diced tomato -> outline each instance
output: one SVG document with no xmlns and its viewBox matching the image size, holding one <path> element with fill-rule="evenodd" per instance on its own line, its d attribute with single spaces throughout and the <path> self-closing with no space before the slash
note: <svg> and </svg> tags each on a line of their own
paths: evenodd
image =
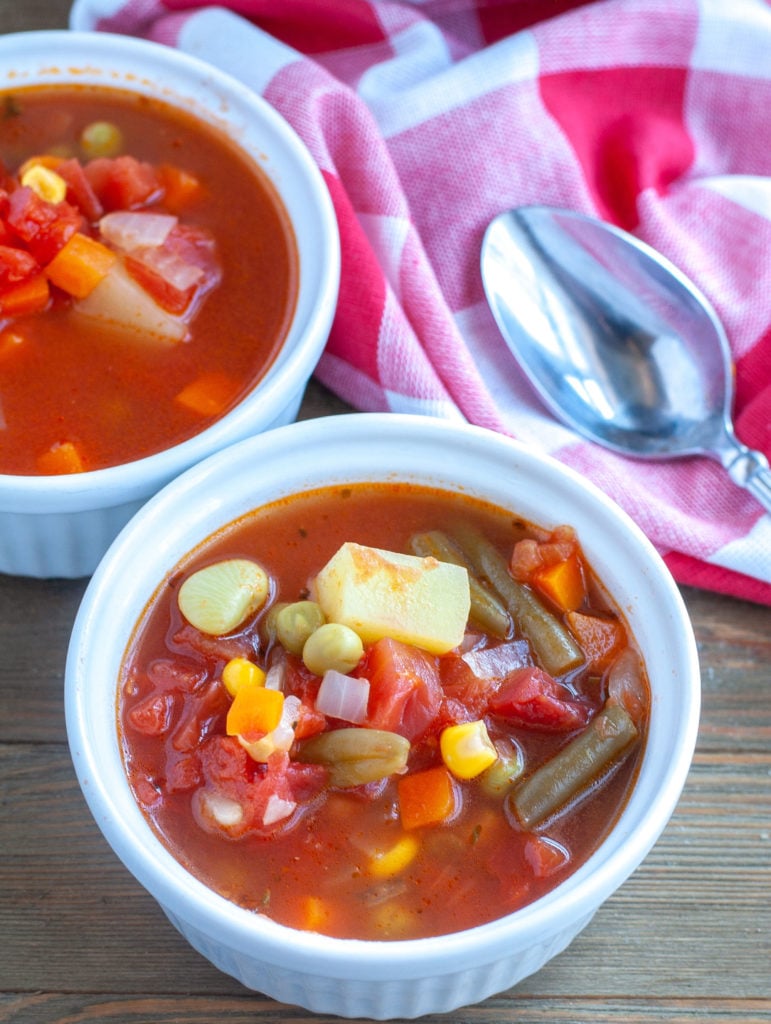
<svg viewBox="0 0 771 1024">
<path fill-rule="evenodd" d="M 160 197 L 162 190 L 157 174 L 151 165 L 128 155 L 112 158 L 98 158 L 87 163 L 84 168 L 85 175 L 105 211 L 136 209 Z"/>
<path fill-rule="evenodd" d="M 56 172 L 67 184 L 68 189 L 66 198 L 69 203 L 79 209 L 88 221 L 94 224 L 102 215 L 104 210 L 79 160 L 72 158 L 60 162 L 57 166 Z"/>
<path fill-rule="evenodd" d="M 327 722 L 326 716 L 311 705 L 303 701 L 300 705 L 297 722 L 295 729 L 295 738 L 298 740 L 308 738 L 321 732 L 326 728 Z"/>
<path fill-rule="evenodd" d="M 450 706 L 446 709 L 450 718 L 456 721 L 469 721 L 482 717 L 487 708 L 494 689 L 487 678 L 481 678 L 475 674 L 465 660 L 454 651 L 440 658 L 440 675 L 446 703 L 450 702 Z"/>
<path fill-rule="evenodd" d="M 488 646 L 476 647 L 461 654 L 451 652 L 440 659 L 440 674 L 445 697 L 464 706 L 467 713 L 459 720 L 468 721 L 482 717 L 488 709 L 489 703 L 501 682 L 515 669 L 528 665 L 532 661 L 528 641 L 516 640 Z M 457 711 L 450 711 L 450 717 L 457 719 Z"/>
<path fill-rule="evenodd" d="M 135 704 L 128 716 L 130 723 L 138 732 L 148 736 L 161 736 L 167 732 L 171 724 L 177 701 L 172 693 L 152 693 L 147 697 Z"/>
<path fill-rule="evenodd" d="M 567 865 L 570 859 L 570 855 L 567 849 L 559 843 L 546 837 L 534 835 L 528 838 L 525 844 L 524 855 L 536 878 L 545 878 L 555 873 Z"/>
<path fill-rule="evenodd" d="M 173 641 L 179 651 L 190 650 L 197 652 L 208 659 L 228 661 L 232 658 L 253 656 L 254 652 L 252 645 L 248 638 L 239 636 L 229 637 L 218 637 L 203 633 L 187 623 L 174 634 Z"/>
<path fill-rule="evenodd" d="M 161 246 L 128 254 L 125 261 L 127 270 L 161 307 L 174 314 L 181 314 L 219 282 L 221 275 L 214 240 L 206 233 L 191 226 L 176 225 Z"/>
<path fill-rule="evenodd" d="M 201 784 L 201 771 L 198 757 L 194 754 L 185 754 L 172 760 L 167 764 L 166 779 L 166 788 L 168 792 L 174 792 L 190 790 Z"/>
<path fill-rule="evenodd" d="M 238 822 L 223 828 L 229 835 L 240 836 L 250 832 L 258 834 L 271 834 L 286 825 L 286 817 L 273 822 L 265 823 L 264 816 L 273 798 L 293 804 L 301 804 L 314 798 L 326 785 L 327 771 L 322 766 L 303 764 L 291 761 L 287 752 L 277 752 L 271 755 L 266 764 L 255 765 L 235 738 L 213 736 L 204 745 L 200 753 L 201 771 L 204 785 L 219 795 L 240 805 L 243 815 Z"/>
<path fill-rule="evenodd" d="M 25 250 L 3 244 L 0 244 L 0 288 L 20 282 L 39 272 L 40 266 L 32 255 Z"/>
<path fill-rule="evenodd" d="M 370 684 L 367 724 L 372 727 L 398 733 L 413 742 L 425 735 L 437 717 L 442 702 L 443 694 L 436 658 L 421 649 L 389 638 L 385 638 L 376 642 L 365 655 L 365 661 L 359 674 L 369 680 Z"/>
<path fill-rule="evenodd" d="M 532 582 L 535 574 L 544 568 L 566 560 L 578 552 L 578 544 L 575 532 L 571 526 L 562 525 L 557 527 L 549 534 L 542 539 L 523 539 L 514 546 L 510 564 L 512 574 L 519 582 Z"/>
<path fill-rule="evenodd" d="M 138 800 L 141 805 L 148 808 L 154 806 L 161 798 L 161 794 L 159 789 L 155 780 L 143 772 L 138 772 L 133 780 L 134 789 Z"/>
<path fill-rule="evenodd" d="M 227 692 L 219 679 L 212 679 L 202 691 L 198 691 L 189 698 L 172 737 L 172 745 L 176 751 L 193 751 L 210 732 L 223 725 L 230 702 Z"/>
<path fill-rule="evenodd" d="M 569 690 L 540 668 L 536 667 L 525 667 L 513 671 L 490 701 L 490 710 L 516 724 L 543 731 L 562 732 L 573 731 L 586 725 L 591 715 L 591 708 L 586 704 L 574 699 Z"/>
<path fill-rule="evenodd" d="M 146 673 L 154 688 L 158 690 L 185 693 L 192 692 L 198 684 L 202 683 L 204 676 L 204 670 L 200 667 L 191 663 L 186 664 L 182 658 L 174 659 L 159 658 L 151 662 Z"/>
<path fill-rule="evenodd" d="M 38 263 L 45 265 L 54 257 L 74 233 L 84 227 L 83 218 L 79 211 L 66 202 L 54 204 L 44 201 L 29 187 L 19 187 L 10 194 L 7 221 L 16 236 L 23 241 Z"/>
<path fill-rule="evenodd" d="M 247 778 L 247 767 L 252 760 L 236 738 L 219 735 L 207 738 L 200 751 L 201 770 L 205 780 L 218 788 L 226 788 L 232 783 L 237 783 Z"/>
<path fill-rule="evenodd" d="M 195 285 L 182 290 L 175 288 L 160 275 L 134 256 L 128 254 L 125 258 L 125 267 L 131 275 L 160 306 L 168 312 L 178 315 L 184 312 L 190 304 L 195 293 Z"/>
</svg>

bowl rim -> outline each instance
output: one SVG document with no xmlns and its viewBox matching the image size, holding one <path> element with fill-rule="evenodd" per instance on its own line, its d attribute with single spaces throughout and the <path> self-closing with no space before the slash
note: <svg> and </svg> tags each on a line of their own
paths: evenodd
<svg viewBox="0 0 771 1024">
<path fill-rule="evenodd" d="M 51 476 L 0 474 L 0 510 L 9 512 L 78 511 L 104 506 L 106 498 L 114 505 L 142 496 L 235 438 L 254 431 L 254 405 L 258 403 L 261 422 L 271 423 L 309 377 L 324 349 L 335 312 L 339 290 L 341 256 L 339 232 L 333 203 L 320 169 L 295 129 L 267 100 L 234 77 L 200 58 L 154 41 L 106 32 L 55 29 L 10 33 L 0 37 L 0 58 L 9 63 L 0 76 L 0 92 L 42 83 L 62 84 L 61 69 L 82 74 L 72 84 L 93 84 L 95 74 L 106 88 L 123 88 L 146 93 L 154 83 L 146 78 L 150 73 L 198 83 L 197 93 L 211 89 L 211 103 L 205 107 L 209 124 L 223 132 L 228 115 L 214 105 L 217 97 L 227 97 L 238 110 L 248 110 L 282 148 L 283 160 L 291 160 L 312 205 L 313 247 L 325 251 L 314 273 L 317 293 L 304 312 L 299 309 L 304 277 L 300 266 L 297 304 L 284 343 L 266 372 L 232 409 L 208 427 L 182 442 L 135 460 L 77 474 Z M 178 92 L 161 91 L 160 99 L 204 120 L 204 105 Z M 254 145 L 250 157 L 271 183 L 282 203 L 286 203 L 267 163 L 257 160 Z M 13 79 L 13 66 L 39 55 L 39 69 Z M 120 81 L 111 77 L 108 65 L 111 58 L 122 68 Z M 231 142 L 241 147 L 239 140 L 230 135 Z"/>
<path fill-rule="evenodd" d="M 441 976 L 508 957 L 507 947 L 515 938 L 519 947 L 541 941 L 551 928 L 563 927 L 568 918 L 588 917 L 641 863 L 665 827 L 682 792 L 695 747 L 700 707 L 699 665 L 695 638 L 681 594 L 658 553 L 636 524 L 595 485 L 550 456 L 537 453 L 514 440 L 480 427 L 407 414 L 354 413 L 291 424 L 232 445 L 182 474 L 145 505 L 114 542 L 88 586 L 73 627 L 65 675 L 65 706 L 70 750 L 84 795 L 98 824 L 118 857 L 162 905 L 175 905 L 180 889 L 189 903 L 184 912 L 172 911 L 217 938 L 246 955 L 257 956 L 265 963 L 343 979 L 366 970 L 368 978 L 386 980 L 394 977 L 417 978 L 433 971 Z M 335 443 L 355 435 L 357 445 L 379 437 L 396 446 L 414 440 L 416 430 L 423 444 L 437 445 L 455 441 L 472 453 L 483 451 L 491 458 L 508 460 L 570 487 L 572 493 L 591 503 L 606 525 L 622 532 L 644 569 L 660 615 L 669 616 L 682 642 L 676 652 L 683 716 L 668 764 L 656 768 L 665 783 L 646 808 L 635 808 L 634 791 L 619 821 L 592 856 L 554 890 L 524 908 L 493 921 L 455 933 L 428 938 L 386 941 L 330 938 L 292 929 L 233 905 L 186 872 L 169 853 L 145 821 L 146 835 L 137 837 L 112 815 L 112 795 L 98 776 L 87 736 L 84 743 L 85 690 L 80 674 L 98 616 L 121 572 L 137 557 L 131 547 L 149 537 L 168 510 L 191 499 L 212 473 L 231 471 L 255 455 L 263 458 L 313 443 Z M 159 566 L 156 574 L 157 586 L 165 574 Z M 411 476 L 396 472 L 397 480 Z"/>
</svg>

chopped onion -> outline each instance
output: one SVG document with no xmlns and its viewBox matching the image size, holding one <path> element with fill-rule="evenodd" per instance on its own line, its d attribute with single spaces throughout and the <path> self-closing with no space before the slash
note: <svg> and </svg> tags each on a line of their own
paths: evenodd
<svg viewBox="0 0 771 1024">
<path fill-rule="evenodd" d="M 282 659 L 274 662 L 267 671 L 264 684 L 266 688 L 283 691 L 287 668 L 286 659 Z"/>
<path fill-rule="evenodd" d="M 263 817 L 263 825 L 268 826 L 287 817 L 293 812 L 297 805 L 295 801 L 287 800 L 280 797 L 272 793 L 267 802 Z"/>
<path fill-rule="evenodd" d="M 170 285 L 180 291 L 185 291 L 199 281 L 204 276 L 204 270 L 199 266 L 187 261 L 178 254 L 167 249 L 150 247 L 137 249 L 132 252 L 132 257 L 165 280 Z"/>
<path fill-rule="evenodd" d="M 516 640 L 480 650 L 471 650 L 462 655 L 462 659 L 479 679 L 502 678 L 515 669 L 527 666 L 532 663 L 528 642 L 524 640 Z"/>
<path fill-rule="evenodd" d="M 227 828 L 239 825 L 243 818 L 243 808 L 238 802 L 217 792 L 207 790 L 202 792 L 200 797 L 201 807 L 220 827 Z"/>
<path fill-rule="evenodd" d="M 633 648 L 626 648 L 611 666 L 608 678 L 608 703 L 621 705 L 638 727 L 644 719 L 648 708 L 648 693 L 642 677 L 642 668 L 639 656 Z"/>
<path fill-rule="evenodd" d="M 325 671 L 315 702 L 316 709 L 328 716 L 357 724 L 363 723 L 366 719 L 370 685 L 366 679 L 358 679 L 332 669 Z"/>
<path fill-rule="evenodd" d="M 146 247 L 154 248 L 162 245 L 178 221 L 177 217 L 165 214 L 119 211 L 106 214 L 99 220 L 99 227 L 103 240 L 127 252 Z"/>
</svg>

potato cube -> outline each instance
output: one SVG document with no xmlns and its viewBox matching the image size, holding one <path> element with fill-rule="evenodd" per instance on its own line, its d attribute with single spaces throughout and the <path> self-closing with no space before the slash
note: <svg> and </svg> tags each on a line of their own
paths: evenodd
<svg viewBox="0 0 771 1024">
<path fill-rule="evenodd" d="M 366 644 L 387 637 L 409 643 L 436 654 L 442 654 L 458 646 L 463 639 L 470 606 L 468 573 L 464 567 L 439 561 L 431 557 L 424 558 L 382 550 L 347 542 L 332 557 L 316 578 L 317 599 L 328 620 L 349 625 Z"/>
</svg>

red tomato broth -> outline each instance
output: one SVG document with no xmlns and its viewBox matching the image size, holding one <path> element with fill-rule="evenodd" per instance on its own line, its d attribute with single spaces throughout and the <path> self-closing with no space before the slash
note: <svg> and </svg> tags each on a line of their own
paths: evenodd
<svg viewBox="0 0 771 1024">
<path fill-rule="evenodd" d="M 202 187 L 182 210 L 166 208 L 165 193 L 137 209 L 177 215 L 182 231 L 205 232 L 213 241 L 221 279 L 196 305 L 187 340 L 172 344 L 117 332 L 96 320 L 74 319 L 69 296 L 52 286 L 46 310 L 11 318 L 0 315 L 0 472 L 27 475 L 39 473 L 38 457 L 53 447 L 72 441 L 83 455 L 84 469 L 98 469 L 150 455 L 199 433 L 235 405 L 270 368 L 286 335 L 296 299 L 298 279 L 297 250 L 292 228 L 277 192 L 257 165 L 249 160 L 222 131 L 165 102 L 118 89 L 84 86 L 29 87 L 0 95 L 0 158 L 10 174 L 31 157 L 54 151 L 88 164 L 77 142 L 85 125 L 104 120 L 119 127 L 123 140 L 121 151 L 155 168 L 171 165 L 194 177 Z M 199 379 L 218 381 L 215 406 L 194 408 L 174 398 Z M 86 234 L 97 230 L 89 223 Z"/>
<path fill-rule="evenodd" d="M 219 679 L 226 660 L 240 653 L 266 665 L 272 651 L 264 629 L 270 604 L 306 598 L 310 580 L 346 540 L 405 553 L 412 534 L 441 528 L 451 535 L 456 522 L 472 523 L 506 553 L 520 537 L 533 535 L 530 527 L 504 511 L 469 498 L 405 484 L 372 484 L 310 492 L 257 510 L 210 538 L 164 583 L 147 608 L 127 651 L 119 696 L 119 723 L 128 778 L 141 808 L 162 841 L 190 872 L 229 900 L 287 925 L 337 936 L 367 939 L 404 939 L 443 934 L 479 925 L 526 905 L 551 889 L 590 857 L 617 820 L 635 780 L 645 742 L 593 784 L 591 791 L 536 829 L 524 830 L 505 809 L 503 797 L 486 795 L 478 780 L 454 781 L 457 813 L 441 825 L 405 831 L 399 822 L 396 777 L 350 790 L 329 789 L 311 779 L 308 801 L 290 819 L 290 827 L 233 839 L 203 829 L 195 815 L 191 795 L 200 781 L 200 747 L 193 746 L 203 733 L 222 734 L 229 700 Z M 181 581 L 196 569 L 226 557 L 245 557 L 257 560 L 273 580 L 268 605 L 235 633 L 223 638 L 204 637 L 184 622 L 175 600 Z M 417 652 L 436 661 L 441 679 L 448 681 L 443 708 L 410 752 L 409 773 L 441 764 L 437 732 L 453 718 L 447 694 L 458 697 L 457 651 L 438 658 Z M 576 732 L 534 731 L 518 725 L 503 728 L 487 715 L 494 737 L 511 736 L 524 752 L 526 772 L 565 745 Z M 406 835 L 418 839 L 419 852 L 404 870 L 391 877 L 372 877 L 368 864 L 373 855 L 393 848 Z M 605 696 L 606 684 L 581 667 L 562 680 L 596 712 Z M 159 736 L 147 736 L 132 726 L 132 710 L 158 702 L 157 717 L 169 723 Z M 584 610 L 617 614 L 587 566 L 589 593 Z M 293 660 L 298 693 L 312 700 L 320 682 Z M 263 770 L 247 757 L 239 770 L 252 779 Z M 468 637 L 483 648 L 486 642 L 476 630 Z M 157 667 L 173 664 L 172 677 Z"/>
</svg>

